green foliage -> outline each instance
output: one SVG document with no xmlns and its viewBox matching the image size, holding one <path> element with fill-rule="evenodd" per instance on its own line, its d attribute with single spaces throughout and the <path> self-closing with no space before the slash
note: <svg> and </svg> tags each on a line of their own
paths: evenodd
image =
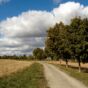
<svg viewBox="0 0 88 88">
<path fill-rule="evenodd" d="M 57 59 L 62 58 L 67 61 L 67 59 L 70 59 L 70 55 L 71 51 L 70 53 L 70 48 L 68 40 L 68 35 L 67 31 L 68 27 L 66 26 L 61 22 L 60 24 L 56 24 L 54 27 L 49 29 L 47 33 L 47 39 L 45 43 L 46 46 L 45 46 L 47 50 L 48 51 L 50 56 L 52 57 L 53 54 L 53 60 L 55 56 Z"/>
<path fill-rule="evenodd" d="M 44 49 L 37 48 L 33 50 L 33 55 L 35 59 L 40 60 L 44 60 L 45 58 L 45 54 L 43 50 Z"/>
<path fill-rule="evenodd" d="M 69 46 L 71 46 L 72 56 L 74 56 L 77 60 L 79 64 L 79 71 L 80 69 L 80 62 L 86 62 L 88 58 L 88 39 L 87 41 L 88 35 L 88 20 L 87 19 L 83 19 L 83 20 L 79 18 L 74 18 L 76 19 L 73 19 L 70 25 L 69 34 L 70 34 L 70 38 L 68 39 L 71 41 L 69 41 L 71 45 Z"/>
</svg>

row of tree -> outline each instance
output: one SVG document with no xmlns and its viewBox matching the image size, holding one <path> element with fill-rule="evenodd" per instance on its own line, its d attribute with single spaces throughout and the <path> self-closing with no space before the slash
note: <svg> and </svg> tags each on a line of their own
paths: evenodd
<svg viewBox="0 0 88 88">
<path fill-rule="evenodd" d="M 20 56 L 14 55 L 11 56 L 7 55 L 2 55 L 4 56 L 0 56 L 0 59 L 8 59 L 21 60 L 34 60 L 35 59 L 34 56 L 30 55 L 28 56 L 24 55 Z"/>
<path fill-rule="evenodd" d="M 45 43 L 45 51 L 47 55 L 47 57 L 51 57 L 53 61 L 54 60 L 57 60 L 62 59 L 66 61 L 66 66 L 68 66 L 68 60 L 71 59 L 77 60 L 77 61 L 79 65 L 79 72 L 80 70 L 80 62 L 86 63 L 87 61 L 88 63 L 88 19 L 87 19 L 76 18 L 72 19 L 70 24 L 69 25 L 65 25 L 61 22 L 62 23 L 57 24 L 52 28 L 50 28 L 47 32 L 47 37 Z"/>
</svg>

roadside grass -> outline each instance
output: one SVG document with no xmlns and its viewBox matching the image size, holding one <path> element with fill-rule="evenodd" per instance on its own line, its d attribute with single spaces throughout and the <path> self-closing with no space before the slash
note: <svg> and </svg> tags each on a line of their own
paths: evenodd
<svg viewBox="0 0 88 88">
<path fill-rule="evenodd" d="M 71 76 L 75 78 L 81 82 L 88 87 L 88 73 L 84 71 L 80 72 L 79 73 L 78 69 L 70 67 L 69 66 L 67 69 L 65 65 L 53 64 L 54 65 L 58 67 L 58 68 L 66 73 Z"/>
<path fill-rule="evenodd" d="M 44 69 L 42 65 L 38 63 L 36 63 L 32 64 L 29 68 L 28 66 L 25 70 L 17 72 L 17 73 L 12 74 L 9 76 L 5 76 L 0 78 L 0 88 L 48 88 L 47 85 L 47 83 L 44 76 L 44 71 L 43 73 Z"/>
</svg>

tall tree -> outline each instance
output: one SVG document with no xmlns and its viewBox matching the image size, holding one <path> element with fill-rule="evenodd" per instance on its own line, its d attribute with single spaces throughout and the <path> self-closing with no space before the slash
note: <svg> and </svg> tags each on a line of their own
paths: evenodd
<svg viewBox="0 0 88 88">
<path fill-rule="evenodd" d="M 88 62 L 88 19 L 83 19 L 82 22 L 83 20 L 83 24 L 81 26 L 83 27 L 81 27 L 83 31 L 82 35 L 83 39 L 83 41 L 82 46 L 83 44 L 82 51 L 80 56 L 81 58 L 83 63 L 84 63 Z"/>
<path fill-rule="evenodd" d="M 50 58 L 55 59 L 54 56 L 57 56 L 58 58 L 59 53 L 58 42 L 56 42 L 60 39 L 59 32 L 59 24 L 57 24 L 52 28 L 50 28 L 47 32 L 47 38 L 45 44 L 46 51 L 48 52 L 49 57 L 52 57 Z"/>
<path fill-rule="evenodd" d="M 69 41 L 71 45 L 71 49 L 74 57 L 77 59 L 79 66 L 79 73 L 81 70 L 81 64 L 80 64 L 82 60 L 86 57 L 87 54 L 85 53 L 88 53 L 88 50 L 87 52 L 88 48 L 88 47 L 85 47 L 88 45 L 87 43 L 88 43 L 86 40 L 85 40 L 87 36 L 88 36 L 88 32 L 84 31 L 87 29 L 88 31 L 87 27 L 88 28 L 85 22 L 86 21 L 79 18 L 74 18 L 71 23 L 70 26 L 69 34 L 70 36 L 70 41 Z M 85 34 L 86 32 L 87 34 Z M 87 50 L 85 49 L 87 48 Z"/>
<path fill-rule="evenodd" d="M 66 26 L 61 22 L 60 24 L 56 24 L 54 27 L 49 29 L 47 33 L 47 38 L 45 44 L 47 46 L 45 46 L 47 50 L 51 57 L 53 57 L 54 60 L 54 58 L 58 60 L 60 58 L 64 58 L 62 59 L 66 61 L 66 67 L 68 67 L 68 59 L 70 59 L 70 51 L 69 53 L 70 49 L 69 51 L 69 45 L 67 31 L 68 27 Z"/>
</svg>

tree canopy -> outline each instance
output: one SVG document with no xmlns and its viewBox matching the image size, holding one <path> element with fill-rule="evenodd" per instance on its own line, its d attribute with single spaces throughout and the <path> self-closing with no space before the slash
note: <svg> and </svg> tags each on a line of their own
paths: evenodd
<svg viewBox="0 0 88 88">
<path fill-rule="evenodd" d="M 45 56 L 44 50 L 40 48 L 37 48 L 33 50 L 33 55 L 36 60 L 44 60 Z"/>
</svg>

